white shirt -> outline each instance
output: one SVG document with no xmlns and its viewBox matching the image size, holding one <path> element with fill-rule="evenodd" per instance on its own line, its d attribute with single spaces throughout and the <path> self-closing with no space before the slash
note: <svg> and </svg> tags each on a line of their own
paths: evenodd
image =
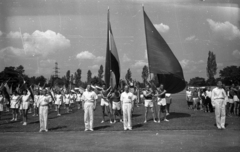
<svg viewBox="0 0 240 152">
<path fill-rule="evenodd" d="M 128 92 L 124 92 L 121 94 L 120 101 L 123 103 L 132 103 L 133 99 L 133 94 L 130 92 L 126 93 Z"/>
<path fill-rule="evenodd" d="M 226 99 L 227 97 L 225 90 L 223 88 L 219 88 L 217 87 L 212 90 L 212 94 L 211 98 L 213 101 L 217 99 Z"/>
<path fill-rule="evenodd" d="M 192 92 L 190 91 L 186 91 L 186 95 L 190 97 L 192 94 Z"/>
<path fill-rule="evenodd" d="M 206 96 L 210 98 L 212 97 L 212 91 L 208 91 L 207 89 L 206 94 Z"/>
<path fill-rule="evenodd" d="M 80 101 L 81 99 L 81 94 L 78 93 L 76 96 L 76 101 Z"/>
<path fill-rule="evenodd" d="M 89 91 L 85 91 L 82 96 L 82 100 L 86 102 L 95 102 L 96 101 L 98 97 L 94 91 L 90 91 L 89 93 Z"/>
<path fill-rule="evenodd" d="M 45 106 L 49 104 L 48 103 L 50 102 L 50 96 L 40 95 L 39 98 L 39 102 L 37 103 L 41 106 Z"/>
<path fill-rule="evenodd" d="M 28 100 L 30 96 L 30 90 L 29 92 L 28 90 L 27 95 L 22 95 L 22 102 L 25 103 L 23 102 L 28 102 Z"/>
</svg>

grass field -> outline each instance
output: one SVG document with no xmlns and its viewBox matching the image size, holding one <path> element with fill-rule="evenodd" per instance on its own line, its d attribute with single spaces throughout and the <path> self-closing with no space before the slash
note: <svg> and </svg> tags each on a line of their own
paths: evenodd
<svg viewBox="0 0 240 152">
<path fill-rule="evenodd" d="M 152 119 L 151 113 L 149 113 L 149 122 L 144 125 L 144 108 L 142 104 L 139 108 L 135 107 L 133 118 L 133 131 L 147 131 L 170 130 L 216 130 L 215 122 L 214 113 L 205 113 L 202 111 L 195 111 L 187 109 L 185 98 L 185 93 L 181 92 L 172 96 L 173 100 L 170 110 L 170 114 L 167 118 L 171 121 L 167 122 L 162 122 L 159 124 L 153 122 Z M 55 111 L 50 111 L 49 114 L 48 127 L 50 132 L 73 131 L 84 131 L 83 110 L 79 110 L 74 108 L 72 113 L 68 114 L 65 113 L 65 109 L 61 109 L 62 116 L 58 117 Z M 38 117 L 33 117 L 31 113 L 29 115 L 28 126 L 23 126 L 20 122 L 20 120 L 16 122 L 10 122 L 11 117 L 11 113 L 3 113 L 3 117 L 0 121 L 0 132 L 39 132 L 39 122 Z M 94 131 L 122 131 L 123 127 L 122 123 L 118 122 L 115 124 L 110 124 L 109 121 L 101 124 L 101 108 L 99 103 L 95 112 Z M 240 117 L 227 117 L 226 122 L 226 128 L 232 130 L 240 130 Z"/>
</svg>

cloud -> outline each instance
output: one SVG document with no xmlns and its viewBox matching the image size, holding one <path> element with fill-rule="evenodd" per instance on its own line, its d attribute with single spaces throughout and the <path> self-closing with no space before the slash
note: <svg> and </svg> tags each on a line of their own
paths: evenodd
<svg viewBox="0 0 240 152">
<path fill-rule="evenodd" d="M 124 52 L 123 58 L 123 62 L 129 62 L 131 60 Z"/>
<path fill-rule="evenodd" d="M 193 40 L 197 41 L 198 40 L 195 35 L 193 35 L 188 37 L 184 40 L 187 41 L 193 41 Z"/>
<path fill-rule="evenodd" d="M 168 32 L 170 28 L 169 27 L 169 26 L 162 23 L 158 24 L 154 24 L 155 28 L 159 31 L 158 32 L 164 33 Z"/>
<path fill-rule="evenodd" d="M 96 69 L 100 68 L 100 65 L 93 65 L 91 66 L 87 66 L 91 69 Z"/>
<path fill-rule="evenodd" d="M 234 50 L 232 53 L 233 56 L 239 59 L 240 59 L 240 51 L 238 50 Z"/>
<path fill-rule="evenodd" d="M 44 32 L 42 32 L 37 30 L 32 33 L 33 34 L 25 33 L 22 35 L 23 39 L 23 49 L 21 48 L 7 47 L 1 50 L 1 52 L 9 53 L 10 52 L 18 56 L 37 57 L 35 56 L 45 57 L 49 54 L 51 54 L 64 49 L 70 47 L 70 40 L 66 39 L 63 35 L 59 33 L 55 33 L 54 31 L 48 30 Z M 21 33 L 19 32 L 11 32 L 6 36 L 9 38 L 19 38 L 21 37 Z"/>
<path fill-rule="evenodd" d="M 77 59 L 86 59 L 93 60 L 99 62 L 104 60 L 105 58 L 101 56 L 96 56 L 90 52 L 88 51 L 85 51 L 81 52 L 78 54 L 76 56 Z"/>
<path fill-rule="evenodd" d="M 138 60 L 131 66 L 134 67 L 142 67 L 146 65 L 148 65 L 148 63 L 142 60 Z"/>
<path fill-rule="evenodd" d="M 180 61 L 180 63 L 183 69 L 187 72 L 191 72 L 197 70 L 197 65 L 204 63 L 204 60 L 194 61 L 186 59 L 184 59 Z"/>
<path fill-rule="evenodd" d="M 214 21 L 211 19 L 207 19 L 208 24 L 209 23 L 211 30 L 215 33 L 220 35 L 218 36 L 221 36 L 228 40 L 231 40 L 236 38 L 240 38 L 240 29 L 239 31 L 238 27 L 227 21 L 225 22 L 221 22 L 223 23 Z"/>
<path fill-rule="evenodd" d="M 54 67 L 55 65 L 56 60 L 52 59 L 48 59 L 44 60 L 41 60 L 39 63 L 41 67 L 50 67 L 48 66 Z"/>
<path fill-rule="evenodd" d="M 190 61 L 186 59 L 184 59 L 180 61 L 180 63 L 182 66 L 184 68 L 188 66 Z"/>
<path fill-rule="evenodd" d="M 21 33 L 17 31 L 16 32 L 10 31 L 10 33 L 8 33 L 6 37 L 9 38 L 11 38 L 16 39 L 21 38 Z"/>
</svg>

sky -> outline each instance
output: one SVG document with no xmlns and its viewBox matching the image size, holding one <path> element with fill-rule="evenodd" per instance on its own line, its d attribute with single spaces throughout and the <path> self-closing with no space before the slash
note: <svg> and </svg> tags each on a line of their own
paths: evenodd
<svg viewBox="0 0 240 152">
<path fill-rule="evenodd" d="M 240 1 L 236 0 L 0 0 L 0 72 L 6 67 L 23 65 L 25 69 L 25 73 L 30 76 L 38 76 L 42 75 L 48 78 L 54 74 L 55 61 L 58 63 L 60 77 L 66 74 L 69 69 L 72 75 L 77 69 L 82 69 L 82 81 L 86 80 L 88 70 L 92 70 L 93 76 L 97 76 L 100 65 L 105 65 L 105 58 L 107 39 L 107 11 L 109 6 L 110 12 L 110 21 L 120 61 L 121 73 L 121 78 L 124 78 L 127 71 L 130 68 L 134 80 L 142 81 L 141 74 L 144 65 L 148 65 L 148 61 L 146 53 L 146 43 L 144 27 L 142 4 L 145 11 L 156 28 L 168 44 L 183 68 L 184 76 L 187 82 L 194 77 L 200 77 L 207 78 L 206 71 L 208 52 L 213 51 L 216 56 L 218 71 L 227 66 L 235 65 L 240 66 L 240 10 L 239 12 Z"/>
</svg>

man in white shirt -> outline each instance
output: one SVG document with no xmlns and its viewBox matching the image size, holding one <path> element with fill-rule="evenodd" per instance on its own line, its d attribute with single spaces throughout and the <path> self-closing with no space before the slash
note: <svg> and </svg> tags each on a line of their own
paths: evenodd
<svg viewBox="0 0 240 152">
<path fill-rule="evenodd" d="M 227 98 L 227 96 L 225 91 L 222 87 L 222 82 L 219 80 L 217 83 L 217 87 L 212 90 L 212 94 L 211 98 L 212 102 L 212 106 L 215 107 L 215 111 L 216 123 L 218 129 L 225 129 L 225 118 L 226 120 L 225 112 L 226 114 L 225 109 Z"/>
<path fill-rule="evenodd" d="M 131 114 L 133 101 L 132 98 L 133 98 L 133 94 L 130 92 L 129 91 L 129 86 L 125 86 L 124 88 L 125 90 L 121 95 L 120 99 L 122 107 L 123 113 L 123 122 L 124 130 L 128 130 L 126 129 L 132 130 L 132 120 L 131 122 L 132 117 L 131 119 L 132 114 Z"/>
<path fill-rule="evenodd" d="M 92 131 L 93 131 L 94 115 L 94 111 L 96 108 L 96 101 L 98 97 L 95 92 L 91 90 L 91 85 L 87 85 L 87 88 L 85 92 L 83 93 L 82 98 L 82 99 L 84 103 L 84 115 L 85 131 L 89 130 Z"/>
<path fill-rule="evenodd" d="M 47 94 L 47 90 L 43 89 L 43 91 L 42 89 L 40 93 L 42 94 L 39 97 L 38 105 L 39 109 L 39 117 L 40 127 L 40 131 L 38 132 L 42 132 L 44 129 L 47 133 L 48 131 L 47 123 L 48 119 L 48 106 L 50 99 L 51 101 L 51 96 L 48 96 Z"/>
</svg>

